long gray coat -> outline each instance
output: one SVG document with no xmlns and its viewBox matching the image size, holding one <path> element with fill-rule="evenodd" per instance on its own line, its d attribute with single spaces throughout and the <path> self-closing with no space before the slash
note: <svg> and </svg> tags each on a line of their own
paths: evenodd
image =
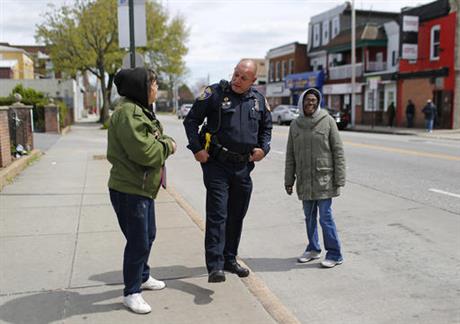
<svg viewBox="0 0 460 324">
<path fill-rule="evenodd" d="M 325 110 L 318 108 L 311 117 L 306 117 L 303 113 L 303 109 L 302 105 L 305 92 L 299 97 L 299 117 L 291 123 L 287 145 L 285 165 L 285 186 L 293 186 L 296 181 L 296 192 L 300 200 L 317 200 L 330 198 L 339 196 L 340 192 L 340 187 L 345 185 L 345 162 L 343 146 L 335 121 Z"/>
</svg>

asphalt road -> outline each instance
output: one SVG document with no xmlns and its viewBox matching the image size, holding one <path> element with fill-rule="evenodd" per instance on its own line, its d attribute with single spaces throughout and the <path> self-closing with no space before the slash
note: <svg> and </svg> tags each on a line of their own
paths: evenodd
<svg viewBox="0 0 460 324">
<path fill-rule="evenodd" d="M 317 261 L 302 265 L 296 264 L 296 258 L 305 248 L 307 241 L 300 200 L 283 192 L 284 156 L 288 126 L 275 126 L 273 130 L 272 151 L 265 159 L 257 164 L 253 173 L 254 189 L 250 208 L 246 218 L 239 254 L 244 260 L 302 323 L 460 323 L 460 141 L 429 139 L 420 137 L 347 132 L 341 132 L 345 147 L 347 166 L 347 184 L 339 198 L 334 199 L 333 208 L 345 259 L 344 264 L 332 269 L 322 269 Z M 169 183 L 204 217 L 205 195 L 201 169 L 186 146 L 185 133 L 181 122 L 172 116 L 160 116 L 167 134 L 173 136 L 178 142 L 178 152 L 168 162 Z"/>
</svg>

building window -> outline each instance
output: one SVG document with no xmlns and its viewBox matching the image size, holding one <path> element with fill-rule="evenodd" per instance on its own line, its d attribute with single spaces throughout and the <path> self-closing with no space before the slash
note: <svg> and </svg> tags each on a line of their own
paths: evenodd
<svg viewBox="0 0 460 324">
<path fill-rule="evenodd" d="M 432 27 L 431 31 L 430 42 L 430 60 L 437 60 L 439 59 L 440 45 L 440 25 L 437 25 Z"/>
<path fill-rule="evenodd" d="M 273 82 L 274 80 L 274 66 L 273 62 L 270 62 L 269 67 L 269 82 Z"/>
<path fill-rule="evenodd" d="M 288 65 L 288 61 L 284 61 L 282 62 L 283 66 L 283 75 L 282 79 L 283 81 L 288 73 L 289 75 Z"/>
<path fill-rule="evenodd" d="M 281 65 L 279 61 L 277 62 L 276 63 L 275 75 L 276 81 L 280 81 L 281 79 Z"/>
<path fill-rule="evenodd" d="M 379 91 L 379 98 L 378 96 L 379 103 L 378 108 L 380 111 L 384 111 L 385 109 L 385 93 L 383 89 L 382 89 L 380 90 Z"/>
<path fill-rule="evenodd" d="M 332 39 L 339 34 L 340 26 L 340 21 L 338 16 L 337 16 L 333 18 L 332 23 L 332 32 L 331 39 Z"/>
<path fill-rule="evenodd" d="M 289 74 L 293 74 L 294 72 L 294 59 L 290 59 L 289 62 Z"/>
<path fill-rule="evenodd" d="M 319 24 L 315 24 L 313 27 L 313 47 L 318 47 L 320 44 L 320 26 Z"/>
<path fill-rule="evenodd" d="M 395 66 L 396 64 L 396 51 L 392 51 L 392 66 Z"/>
<path fill-rule="evenodd" d="M 322 45 L 327 45 L 329 41 L 329 21 L 327 20 L 323 22 L 322 27 Z"/>
</svg>

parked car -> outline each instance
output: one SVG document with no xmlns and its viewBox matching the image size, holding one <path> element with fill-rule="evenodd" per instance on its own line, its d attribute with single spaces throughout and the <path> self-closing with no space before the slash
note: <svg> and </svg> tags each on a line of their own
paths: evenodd
<svg viewBox="0 0 460 324">
<path fill-rule="evenodd" d="M 272 120 L 272 121 L 277 123 L 280 125 L 284 124 L 288 124 L 293 120 L 299 116 L 299 114 L 298 107 L 293 105 L 280 105 L 276 107 L 275 107 L 273 111 L 271 112 Z"/>
<path fill-rule="evenodd" d="M 340 110 L 340 111 L 330 108 L 325 108 L 334 119 L 336 122 L 337 126 L 339 130 L 345 130 L 348 125 L 350 121 L 350 116 L 348 112 Z"/>
<path fill-rule="evenodd" d="M 182 119 L 186 117 L 192 107 L 192 104 L 182 104 L 179 108 L 176 113 L 178 119 Z"/>
</svg>

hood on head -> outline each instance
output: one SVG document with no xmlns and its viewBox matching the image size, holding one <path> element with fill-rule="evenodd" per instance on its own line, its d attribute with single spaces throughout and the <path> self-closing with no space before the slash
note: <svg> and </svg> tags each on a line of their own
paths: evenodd
<svg viewBox="0 0 460 324">
<path fill-rule="evenodd" d="M 303 92 L 300 96 L 298 102 L 299 115 L 300 115 L 304 116 L 303 107 L 304 98 L 308 93 L 312 93 L 313 94 L 317 97 L 318 101 L 318 105 L 317 109 L 320 108 L 322 99 L 322 96 L 319 90 L 315 88 L 309 88 Z"/>
<path fill-rule="evenodd" d="M 149 86 L 147 69 L 138 67 L 140 68 L 128 69 L 123 69 L 118 72 L 114 78 L 114 82 L 117 88 L 119 95 L 127 98 L 146 108 L 149 108 L 148 99 L 148 88 Z"/>
</svg>

